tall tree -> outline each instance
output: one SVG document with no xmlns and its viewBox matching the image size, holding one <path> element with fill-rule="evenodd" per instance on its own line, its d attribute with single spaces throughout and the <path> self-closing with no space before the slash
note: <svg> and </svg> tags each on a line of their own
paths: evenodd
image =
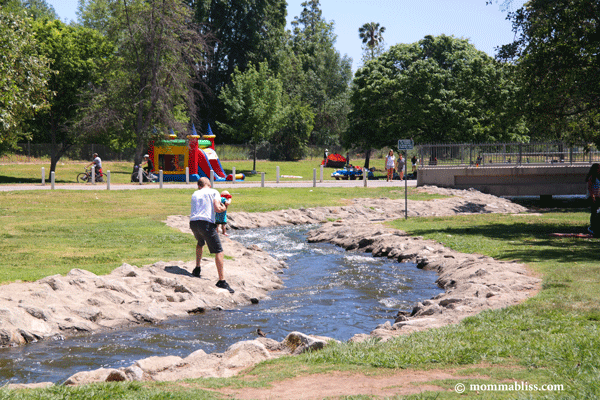
<svg viewBox="0 0 600 400">
<path fill-rule="evenodd" d="M 84 130 L 114 134 L 114 140 L 131 141 L 136 145 L 135 163 L 139 163 L 150 140 L 160 137 L 170 129 L 185 133 L 196 114 L 197 89 L 196 85 L 205 65 L 203 54 L 206 49 L 204 38 L 192 22 L 192 15 L 189 7 L 177 0 L 124 0 L 115 7 L 109 20 L 108 36 L 116 41 L 117 51 L 103 84 L 96 88 L 79 125 Z"/>
<path fill-rule="evenodd" d="M 354 109 L 350 114 L 351 127 L 345 137 L 346 143 L 355 143 L 364 148 L 393 146 L 400 139 L 412 138 L 418 142 L 474 142 L 508 140 L 524 140 L 526 132 L 522 118 L 514 114 L 516 88 L 512 81 L 509 66 L 503 65 L 477 49 L 466 40 L 442 35 L 437 37 L 427 36 L 417 43 L 393 45 L 386 53 L 368 63 L 356 73 L 351 100 Z"/>
<path fill-rule="evenodd" d="M 359 28 L 359 37 L 365 47 L 365 53 L 363 56 L 363 62 L 373 59 L 380 55 L 384 50 L 384 43 L 383 34 L 386 28 L 375 22 L 369 22 L 371 23 L 366 23 Z"/>
<path fill-rule="evenodd" d="M 23 122 L 48 105 L 47 99 L 52 94 L 47 90 L 47 85 L 51 72 L 48 65 L 48 59 L 40 53 L 34 33 L 31 27 L 32 20 L 13 13 L 6 12 L 0 8 L 0 89 L 0 143 L 0 154 L 17 147 L 17 142 L 22 139 L 28 137 L 23 128 Z"/>
<path fill-rule="evenodd" d="M 202 32 L 214 45 L 205 48 L 206 73 L 204 78 L 208 91 L 203 92 L 204 97 L 199 110 L 199 115 L 202 120 L 210 122 L 225 118 L 221 101 L 218 96 L 221 90 L 229 83 L 236 68 L 243 73 L 250 63 L 256 65 L 264 61 L 271 62 L 275 54 L 284 43 L 287 8 L 286 0 L 195 0 L 189 2 L 195 13 L 195 20 L 202 28 Z M 229 140 L 237 140 L 233 135 Z"/>
<path fill-rule="evenodd" d="M 584 140 L 600 146 L 600 49 L 600 3 L 596 0 L 531 0 L 518 10 L 509 14 L 517 37 L 513 43 L 503 46 L 499 54 L 500 58 L 516 63 L 521 91 L 522 113 L 527 116 L 536 136 L 541 138 L 562 139 L 572 142 Z"/>
<path fill-rule="evenodd" d="M 283 108 L 282 100 L 283 96 L 283 87 L 279 79 L 273 76 L 266 63 L 261 63 L 257 69 L 251 63 L 245 72 L 235 71 L 230 84 L 221 91 L 220 98 L 224 102 L 227 122 L 216 122 L 226 132 L 233 132 L 254 144 L 254 152 L 253 173 L 256 173 L 256 145 L 263 140 L 268 139 L 282 126 Z"/>
<path fill-rule="evenodd" d="M 95 30 L 76 25 L 66 25 L 58 20 L 41 20 L 34 24 L 40 50 L 51 60 L 50 67 L 54 72 L 51 76 L 48 87 L 54 94 L 50 101 L 50 107 L 36 114 L 35 118 L 28 122 L 29 128 L 34 134 L 35 139 L 40 142 L 51 143 L 51 159 L 50 172 L 55 171 L 57 163 L 66 152 L 70 148 L 85 136 L 87 132 L 72 128 L 77 118 L 82 93 L 88 89 L 88 85 L 98 83 L 114 50 L 111 44 Z"/>
<path fill-rule="evenodd" d="M 334 32 L 334 22 L 328 22 L 323 18 L 319 0 L 309 0 L 302 3 L 303 9 L 300 16 L 295 17 L 292 23 L 293 29 L 291 43 L 291 48 L 296 60 L 299 64 L 303 75 L 303 85 L 298 94 L 303 102 L 310 105 L 315 116 L 314 128 L 310 138 L 311 143 L 321 145 L 331 145 L 339 143 L 339 136 L 347 128 L 347 114 L 349 110 L 347 94 L 349 90 L 349 83 L 352 77 L 351 66 L 352 60 L 346 56 L 342 56 L 335 48 L 336 36 Z"/>
<path fill-rule="evenodd" d="M 0 0 L 0 5 L 5 12 L 9 12 L 15 14 L 19 14 L 22 16 L 26 16 L 35 20 L 42 19 L 51 19 L 49 20 L 59 19 L 53 7 L 46 2 L 46 0 Z"/>
</svg>

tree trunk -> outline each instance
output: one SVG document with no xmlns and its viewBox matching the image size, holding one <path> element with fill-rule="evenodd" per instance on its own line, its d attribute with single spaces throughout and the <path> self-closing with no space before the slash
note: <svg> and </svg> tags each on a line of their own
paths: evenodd
<svg viewBox="0 0 600 400">
<path fill-rule="evenodd" d="M 369 169 L 370 167 L 370 156 L 371 150 L 372 149 L 368 148 L 365 153 L 365 160 L 364 167 L 365 169 Z"/>
</svg>

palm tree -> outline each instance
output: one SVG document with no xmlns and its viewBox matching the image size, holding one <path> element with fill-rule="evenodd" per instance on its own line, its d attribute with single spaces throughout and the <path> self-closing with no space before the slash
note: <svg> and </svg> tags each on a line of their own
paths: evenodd
<svg viewBox="0 0 600 400">
<path fill-rule="evenodd" d="M 382 26 L 379 23 L 372 22 L 363 24 L 359 29 L 359 36 L 363 43 L 370 49 L 371 55 L 371 59 L 375 58 L 375 51 L 383 42 L 383 38 L 382 34 L 384 33 L 386 28 Z"/>
</svg>

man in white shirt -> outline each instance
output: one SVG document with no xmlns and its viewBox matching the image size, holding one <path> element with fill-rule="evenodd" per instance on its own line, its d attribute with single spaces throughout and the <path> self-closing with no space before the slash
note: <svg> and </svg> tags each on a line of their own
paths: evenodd
<svg viewBox="0 0 600 400">
<path fill-rule="evenodd" d="M 219 279 L 215 286 L 227 290 L 231 293 L 235 292 L 224 279 L 223 271 L 224 257 L 223 250 L 215 222 L 215 213 L 226 211 L 226 207 L 220 202 L 220 195 L 218 191 L 211 188 L 210 181 L 205 177 L 201 177 L 198 182 L 198 190 L 193 193 L 191 201 L 190 227 L 197 241 L 196 250 L 196 266 L 192 273 L 193 276 L 200 277 L 201 269 L 200 265 L 203 251 L 203 247 L 205 242 L 208 247 L 211 254 L 215 254 L 215 261 Z"/>
</svg>

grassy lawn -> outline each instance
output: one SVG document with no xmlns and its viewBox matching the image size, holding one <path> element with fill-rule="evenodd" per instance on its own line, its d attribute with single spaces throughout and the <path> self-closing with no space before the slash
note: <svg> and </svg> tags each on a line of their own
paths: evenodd
<svg viewBox="0 0 600 400">
<path fill-rule="evenodd" d="M 0 192 L 0 223 L 3 228 L 0 234 L 0 283 L 20 280 L 33 281 L 52 274 L 64 274 L 74 268 L 83 268 L 98 274 L 105 274 L 124 263 L 141 266 L 159 261 L 194 260 L 193 237 L 166 226 L 163 222 L 168 215 L 188 215 L 191 194 L 195 188 L 194 184 L 188 189 L 149 189 L 141 191 L 77 191 L 69 190 Z M 245 211 L 252 212 L 305 207 L 345 205 L 349 199 L 359 197 L 379 197 L 404 198 L 403 188 L 261 188 L 245 189 L 232 186 L 229 190 L 235 199 L 230 211 Z M 434 196 L 414 193 L 415 189 L 408 189 L 412 199 L 426 199 Z"/>
<path fill-rule="evenodd" d="M 221 161 L 227 175 L 232 173 L 232 169 L 236 168 L 236 173 L 245 173 L 247 182 L 261 182 L 261 172 L 265 172 L 265 181 L 276 181 L 276 167 L 280 166 L 280 175 L 299 176 L 303 178 L 291 178 L 281 177 L 279 181 L 293 181 L 302 180 L 313 181 L 313 170 L 316 169 L 317 179 L 320 179 L 320 166 L 322 160 L 317 158 L 293 162 L 277 161 L 257 161 L 256 166 L 257 174 L 252 174 L 253 160 Z M 45 167 L 46 184 L 50 183 L 50 160 L 37 159 L 30 162 L 11 162 L 8 157 L 0 158 L 0 184 L 41 184 L 41 168 Z M 78 161 L 66 160 L 58 163 L 55 173 L 55 182 L 59 184 L 76 183 L 77 173 L 84 172 L 84 168 L 90 161 Z M 130 162 L 119 162 L 103 161 L 103 171 L 111 171 L 111 183 L 120 184 L 129 183 L 134 164 Z M 384 164 L 384 159 L 371 159 L 370 166 L 377 168 L 375 176 L 385 177 Z M 324 167 L 323 180 L 335 180 L 330 175 L 338 169 Z M 364 160 L 355 159 L 350 162 L 360 166 L 364 165 Z"/>
<path fill-rule="evenodd" d="M 0 399 L 153 399 L 216 398 L 207 388 L 267 387 L 273 382 L 302 374 L 327 373 L 331 371 L 359 371 L 370 375 L 385 374 L 401 369 L 454 371 L 463 375 L 476 375 L 478 379 L 465 382 L 458 379 L 430 382 L 448 390 L 407 397 L 418 399 L 472 398 L 495 399 L 529 398 L 588 399 L 600 397 L 600 266 L 598 255 L 598 239 L 552 238 L 548 233 L 581 231 L 589 219 L 588 211 L 577 208 L 561 208 L 528 215 L 485 215 L 400 219 L 390 224 L 414 235 L 436 240 L 457 251 L 489 255 L 501 260 L 516 260 L 524 263 L 543 280 L 542 289 L 536 296 L 519 305 L 500 310 L 482 312 L 455 325 L 413 334 L 382 343 L 374 341 L 358 344 L 345 343 L 331 346 L 318 352 L 264 362 L 234 378 L 189 380 L 184 383 L 150 383 L 106 384 L 80 388 L 55 388 L 11 393 L 0 390 Z M 69 191 L 0 193 L 0 220 L 3 227 L 0 243 L 0 281 L 30 280 L 83 267 L 96 273 L 105 273 L 125 262 L 142 266 L 159 260 L 193 260 L 193 238 L 165 226 L 162 222 L 169 214 L 188 214 L 191 190 L 103 191 Z M 403 198 L 404 192 L 395 188 L 380 188 L 244 189 L 234 188 L 234 211 L 253 211 L 343 204 L 353 197 L 380 197 Z M 470 391 L 469 384 L 510 384 L 515 382 L 536 385 L 563 385 L 563 391 Z M 458 382 L 468 385 L 461 396 L 452 390 Z M 351 396 L 343 399 L 365 399 L 369 397 Z M 411 198 L 425 198 L 409 192 Z"/>
</svg>

